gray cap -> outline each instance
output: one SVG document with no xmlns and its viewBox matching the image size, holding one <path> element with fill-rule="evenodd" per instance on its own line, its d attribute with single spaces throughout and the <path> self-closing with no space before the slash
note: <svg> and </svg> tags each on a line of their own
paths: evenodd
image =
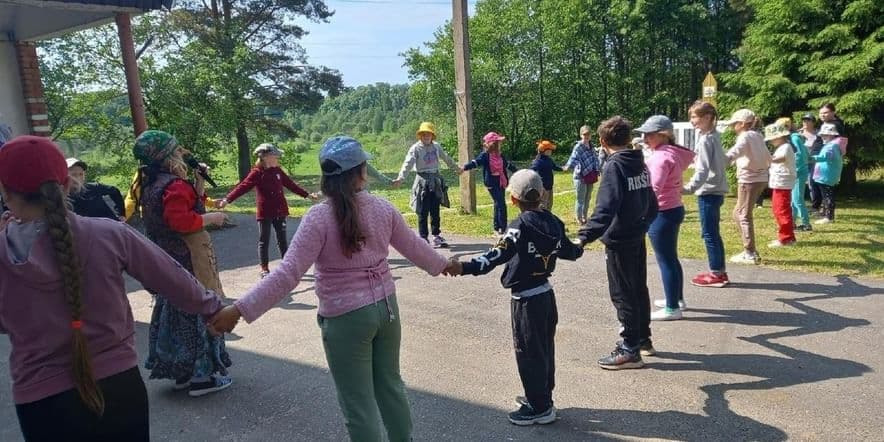
<svg viewBox="0 0 884 442">
<path fill-rule="evenodd" d="M 674 127 L 672 121 L 667 116 L 661 115 L 655 115 L 650 117 L 639 127 L 635 131 L 643 133 L 653 133 L 667 130 L 672 131 Z"/>
<path fill-rule="evenodd" d="M 360 142 L 353 138 L 348 136 L 338 136 L 327 139 L 322 147 L 319 156 L 320 163 L 329 160 L 337 164 L 340 168 L 330 172 L 323 171 L 323 175 L 338 175 L 359 165 L 373 158 L 369 153 L 365 152 Z"/>
<path fill-rule="evenodd" d="M 543 183 L 539 174 L 533 170 L 529 169 L 521 169 L 514 173 L 510 178 L 508 188 L 512 196 L 521 201 L 528 202 L 535 202 L 539 201 L 544 191 Z"/>
<path fill-rule="evenodd" d="M 274 144 L 270 143 L 262 143 L 253 151 L 254 155 L 259 155 L 268 154 L 277 156 L 281 156 L 284 152 L 280 149 Z"/>
</svg>

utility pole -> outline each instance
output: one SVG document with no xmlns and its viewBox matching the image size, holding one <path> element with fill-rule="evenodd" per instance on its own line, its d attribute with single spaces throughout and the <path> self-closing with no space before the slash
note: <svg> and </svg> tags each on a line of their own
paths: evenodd
<svg viewBox="0 0 884 442">
<path fill-rule="evenodd" d="M 127 84 L 128 97 L 134 126 L 134 133 L 136 137 L 146 130 L 147 128 L 144 106 L 140 81 L 136 58 L 129 14 L 119 13 L 115 16 Z"/>
<path fill-rule="evenodd" d="M 453 18 L 452 22 L 454 43 L 455 81 L 455 91 L 458 144 L 458 159 L 460 164 L 465 164 L 473 159 L 472 146 L 474 135 L 471 95 L 471 79 L 467 0 L 453 0 Z M 476 201 L 475 180 L 471 171 L 460 175 L 460 184 L 461 206 L 464 212 L 470 214 L 476 214 Z"/>
</svg>

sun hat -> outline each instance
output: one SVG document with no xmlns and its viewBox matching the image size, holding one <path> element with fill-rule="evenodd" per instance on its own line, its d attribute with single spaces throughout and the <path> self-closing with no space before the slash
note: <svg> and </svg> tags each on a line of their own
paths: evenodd
<svg viewBox="0 0 884 442">
<path fill-rule="evenodd" d="M 435 127 L 433 123 L 429 122 L 422 122 L 419 127 L 416 133 L 417 138 L 421 138 L 421 133 L 430 133 L 434 139 L 436 138 Z"/>
<path fill-rule="evenodd" d="M 323 175 L 330 176 L 338 175 L 359 165 L 373 158 L 369 153 L 365 152 L 360 142 L 353 138 L 348 136 L 336 136 L 326 140 L 320 151 L 319 157 L 320 163 L 327 161 L 332 161 L 340 167 L 330 172 L 323 171 Z"/>
<path fill-rule="evenodd" d="M 818 135 L 840 136 L 837 128 L 834 124 L 830 123 L 824 123 L 820 128 Z"/>
<path fill-rule="evenodd" d="M 87 165 L 85 162 L 73 157 L 71 158 L 67 158 L 66 160 L 67 168 L 69 169 L 72 167 L 77 166 L 81 167 L 84 171 L 87 170 Z"/>
<path fill-rule="evenodd" d="M 174 136 L 166 132 L 157 130 L 146 130 L 137 137 L 133 151 L 134 156 L 143 164 L 160 163 L 173 155 L 178 146 L 177 141 Z"/>
<path fill-rule="evenodd" d="M 673 131 L 673 123 L 667 116 L 661 115 L 655 115 L 650 117 L 639 127 L 633 130 L 642 133 L 654 133 L 664 131 Z"/>
<path fill-rule="evenodd" d="M 488 132 L 487 134 L 483 136 L 483 142 L 485 143 L 489 143 L 498 141 L 502 141 L 506 139 L 505 137 L 495 132 Z"/>
<path fill-rule="evenodd" d="M 65 158 L 57 145 L 48 138 L 28 135 L 16 137 L 5 143 L 0 151 L 0 180 L 5 188 L 19 193 L 30 194 L 38 192 L 42 184 L 46 182 L 55 182 L 62 185 L 67 183 L 69 174 Z"/>
<path fill-rule="evenodd" d="M 743 108 L 736 111 L 732 114 L 730 119 L 720 122 L 725 125 L 730 126 L 739 122 L 752 122 L 755 118 L 755 114 L 751 110 Z"/>
<path fill-rule="evenodd" d="M 778 138 L 784 137 L 788 137 L 790 133 L 789 129 L 778 121 L 765 127 L 764 132 L 764 140 L 765 142 L 774 140 Z"/>
<path fill-rule="evenodd" d="M 529 169 L 521 169 L 516 172 L 510 177 L 508 189 L 512 196 L 521 201 L 528 202 L 535 202 L 539 201 L 544 190 L 542 180 L 539 174 L 533 170 Z"/>
<path fill-rule="evenodd" d="M 267 154 L 277 156 L 281 156 L 285 152 L 278 148 L 275 144 L 271 143 L 263 143 L 256 147 L 253 153 L 255 155 L 262 155 Z"/>
<path fill-rule="evenodd" d="M 556 144 L 555 144 L 550 141 L 546 140 L 542 140 L 537 143 L 537 153 L 541 153 L 547 150 L 556 150 Z"/>
</svg>

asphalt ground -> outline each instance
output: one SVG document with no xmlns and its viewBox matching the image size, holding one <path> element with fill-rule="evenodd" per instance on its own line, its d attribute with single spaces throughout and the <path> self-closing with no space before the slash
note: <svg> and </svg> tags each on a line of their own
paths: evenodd
<svg viewBox="0 0 884 442">
<path fill-rule="evenodd" d="M 432 278 L 395 253 L 390 254 L 403 324 L 401 363 L 415 424 L 415 441 L 523 441 L 544 440 L 567 441 L 643 439 L 684 440 L 883 440 L 884 354 L 876 345 L 883 342 L 884 281 L 787 272 L 762 267 L 730 266 L 731 285 L 722 289 L 684 287 L 688 308 L 684 320 L 651 324 L 658 357 L 646 357 L 646 369 L 605 372 L 595 362 L 613 349 L 619 325 L 608 296 L 603 254 L 589 251 L 579 262 L 560 262 L 553 280 L 558 306 L 555 403 L 561 419 L 547 426 L 517 427 L 507 422 L 505 414 L 515 408 L 513 397 L 522 393 L 512 347 L 508 293 L 499 286 L 500 269 L 484 277 Z M 172 391 L 170 383 L 146 380 L 150 399 L 152 440 L 160 441 L 335 441 L 348 439 L 324 357 L 316 320 L 316 301 L 309 272 L 290 297 L 253 324 L 242 323 L 228 339 L 234 384 L 226 391 L 196 399 Z M 258 280 L 255 222 L 250 216 L 237 216 L 238 227 L 212 232 L 227 297 L 236 298 Z M 21 441 L 9 387 L 8 361 L 0 360 L 0 412 L 0 441 Z M 152 298 L 133 282 L 128 293 L 137 323 L 138 349 L 145 353 Z M 443 255 L 465 257 L 485 251 L 491 238 L 448 237 L 451 247 Z M 647 272 L 652 296 L 662 297 L 660 275 L 651 256 Z M 704 269 L 704 262 L 683 260 L 686 278 Z M 9 354 L 8 339 L 0 337 L 0 354 Z"/>
</svg>

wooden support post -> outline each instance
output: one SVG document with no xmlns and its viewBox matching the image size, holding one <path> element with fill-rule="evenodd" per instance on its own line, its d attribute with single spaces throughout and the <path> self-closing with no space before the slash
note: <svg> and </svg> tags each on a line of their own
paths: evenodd
<svg viewBox="0 0 884 442">
<path fill-rule="evenodd" d="M 474 136 L 471 96 L 471 79 L 467 0 L 453 0 L 453 18 L 452 22 L 454 43 L 455 81 L 455 91 L 458 145 L 458 160 L 460 164 L 465 164 L 473 159 L 472 148 Z M 460 177 L 461 208 L 465 213 L 476 214 L 476 199 L 475 180 L 472 173 L 462 173 Z"/>
<path fill-rule="evenodd" d="M 134 44 L 132 35 L 130 18 L 129 14 L 123 13 L 118 13 L 115 17 L 119 37 L 124 68 L 127 84 L 128 95 L 134 128 L 134 132 L 136 137 L 146 130 L 147 126 L 145 114 L 139 74 L 135 54 Z"/>
</svg>

